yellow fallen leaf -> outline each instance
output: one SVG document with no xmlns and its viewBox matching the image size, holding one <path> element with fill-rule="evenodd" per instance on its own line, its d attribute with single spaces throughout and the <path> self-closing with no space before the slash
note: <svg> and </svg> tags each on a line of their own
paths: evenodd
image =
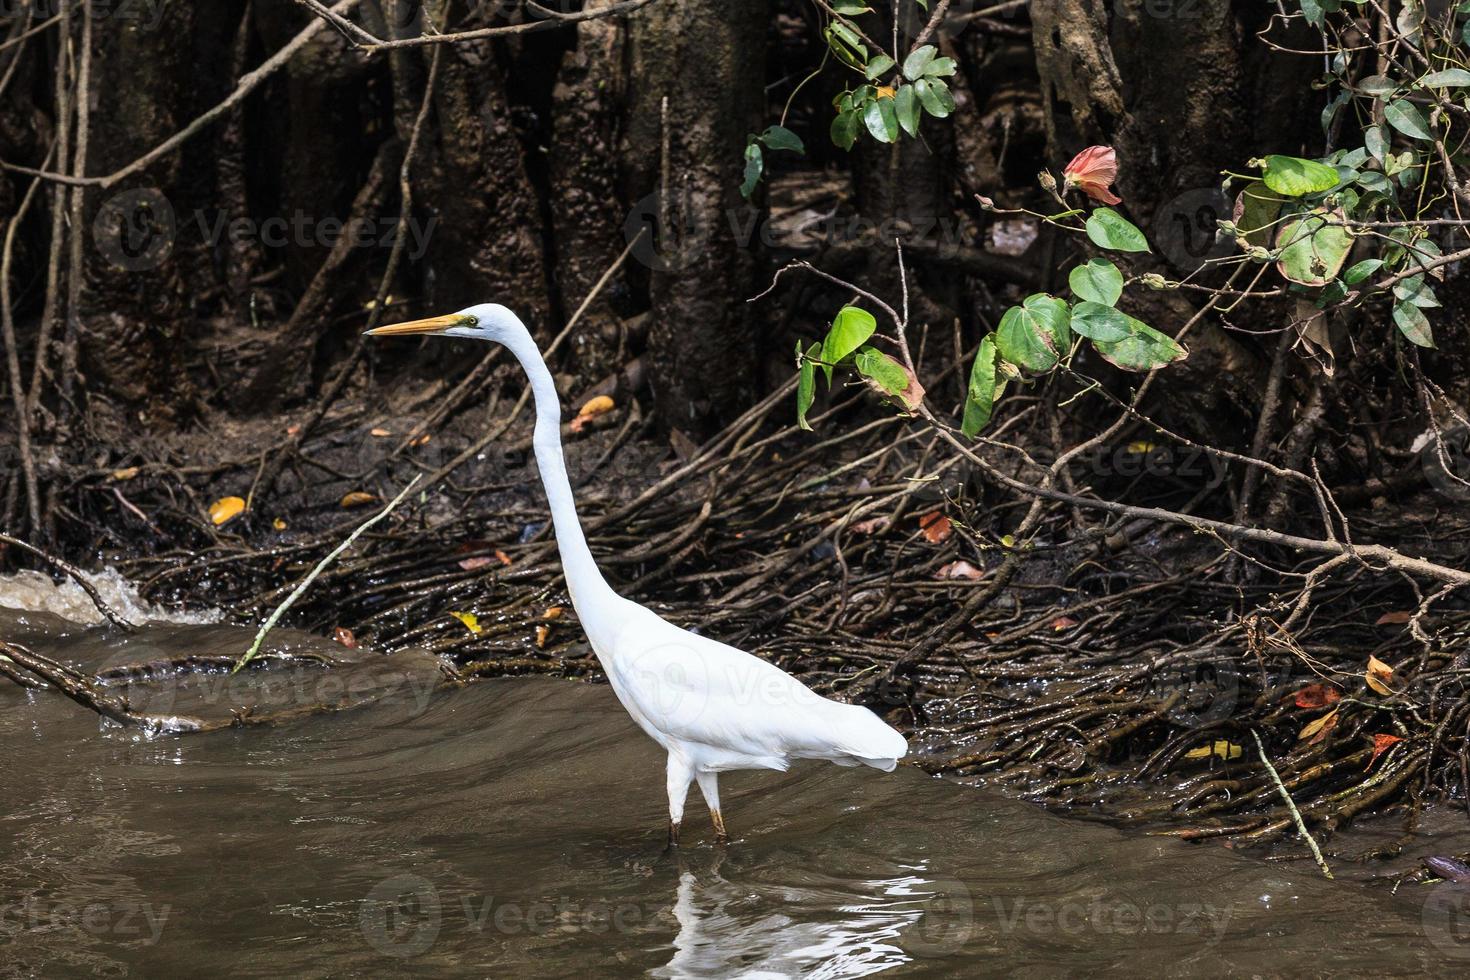
<svg viewBox="0 0 1470 980">
<path fill-rule="evenodd" d="M 552 606 L 545 611 L 543 618 L 549 621 L 559 619 L 563 613 L 563 607 L 557 606 Z"/>
<path fill-rule="evenodd" d="M 588 400 L 579 410 L 578 415 L 591 416 L 600 415 L 612 410 L 615 406 L 614 400 L 606 395 L 599 395 Z"/>
<path fill-rule="evenodd" d="M 1134 454 L 1147 454 L 1158 448 L 1156 444 L 1149 441 L 1142 440 L 1129 443 L 1127 447 L 1128 452 Z"/>
<path fill-rule="evenodd" d="M 1327 735 L 1335 725 L 1338 719 L 1338 709 L 1334 709 L 1306 725 L 1299 734 L 1299 740 L 1307 740 L 1313 743 L 1319 741 Z"/>
<path fill-rule="evenodd" d="M 604 395 L 599 395 L 590 399 L 583 405 L 570 425 L 573 432 L 579 432 L 595 418 L 615 409 L 615 403 L 611 397 Z"/>
<path fill-rule="evenodd" d="M 471 613 L 450 611 L 449 615 L 457 619 L 473 634 L 478 635 L 483 631 L 479 624 L 477 616 Z"/>
<path fill-rule="evenodd" d="M 340 506 L 344 508 L 350 508 L 373 503 L 378 499 L 372 494 L 361 491 L 354 491 L 345 495 L 340 502 Z"/>
<path fill-rule="evenodd" d="M 111 477 L 114 481 L 126 481 L 134 479 L 140 471 L 140 467 L 133 466 L 116 470 L 112 472 Z"/>
<path fill-rule="evenodd" d="M 391 436 L 392 432 L 386 428 L 376 427 L 370 430 L 370 435 L 381 438 Z"/>
<path fill-rule="evenodd" d="M 876 97 L 880 99 L 884 98 L 893 99 L 896 93 L 895 87 L 887 86 L 878 86 L 876 90 Z"/>
<path fill-rule="evenodd" d="M 542 624 L 536 627 L 535 634 L 536 635 L 535 644 L 538 649 L 543 648 L 549 636 L 551 629 L 550 625 Z"/>
<path fill-rule="evenodd" d="M 278 531 L 282 531 L 288 528 L 287 522 L 278 517 L 273 520 L 273 528 Z"/>
<path fill-rule="evenodd" d="M 1391 696 L 1396 693 L 1390 685 L 1390 682 L 1394 681 L 1394 669 L 1371 654 L 1364 674 L 1365 680 L 1369 687 L 1375 692 L 1383 696 Z"/>
<path fill-rule="evenodd" d="M 1227 761 L 1239 758 L 1244 752 L 1240 745 L 1224 740 L 1217 740 L 1209 744 L 1193 749 L 1185 754 L 1185 759 L 1204 759 L 1215 756 Z"/>
<path fill-rule="evenodd" d="M 209 516 L 215 525 L 223 525 L 244 511 L 246 502 L 238 496 L 227 496 L 216 501 L 209 507 Z"/>
<path fill-rule="evenodd" d="M 1007 534 L 1000 539 L 1000 543 L 1007 548 L 1014 548 L 1016 543 L 1013 535 Z"/>
</svg>

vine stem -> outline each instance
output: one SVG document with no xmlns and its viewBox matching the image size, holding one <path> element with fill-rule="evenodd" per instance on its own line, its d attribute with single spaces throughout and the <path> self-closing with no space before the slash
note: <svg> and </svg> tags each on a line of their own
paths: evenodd
<svg viewBox="0 0 1470 980">
<path fill-rule="evenodd" d="M 266 636 L 275 626 L 283 614 L 302 596 L 319 574 L 369 529 L 388 516 L 419 482 L 423 475 L 418 475 L 383 509 L 356 529 L 339 545 L 320 561 L 302 581 L 271 614 L 256 635 L 250 648 L 232 669 L 231 674 L 236 673 L 256 657 Z"/>
<path fill-rule="evenodd" d="M 1262 742 L 1256 730 L 1252 728 L 1251 733 L 1257 747 L 1260 759 L 1271 776 L 1277 790 L 1286 804 L 1300 834 L 1309 846 L 1316 862 L 1326 878 L 1335 879 L 1318 845 L 1307 829 L 1304 819 L 1295 804 L 1275 768 L 1266 755 Z"/>
</svg>

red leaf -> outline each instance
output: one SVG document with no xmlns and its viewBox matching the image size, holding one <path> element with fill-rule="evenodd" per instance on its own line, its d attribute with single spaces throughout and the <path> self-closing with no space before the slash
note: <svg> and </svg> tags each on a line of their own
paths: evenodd
<svg viewBox="0 0 1470 980">
<path fill-rule="evenodd" d="M 949 518 L 936 510 L 923 515 L 919 519 L 919 524 L 923 532 L 924 537 L 931 543 L 941 543 L 948 539 L 952 532 L 952 526 Z"/>
<path fill-rule="evenodd" d="M 1389 734 L 1374 734 L 1374 750 L 1365 771 L 1371 769 L 1379 756 L 1388 750 L 1394 745 L 1404 740 L 1401 736 Z"/>
<path fill-rule="evenodd" d="M 336 627 L 333 636 L 334 640 L 345 647 L 351 649 L 356 649 L 358 645 L 353 632 L 347 628 L 341 627 Z"/>
<path fill-rule="evenodd" d="M 1050 625 L 1054 631 L 1061 631 L 1072 628 L 1078 625 L 1078 621 L 1066 615 L 1055 618 Z"/>
<path fill-rule="evenodd" d="M 1299 708 L 1312 709 L 1319 709 L 1335 703 L 1341 698 L 1340 692 L 1327 684 L 1317 683 L 1304 688 L 1297 692 L 1295 696 L 1295 706 Z"/>
</svg>

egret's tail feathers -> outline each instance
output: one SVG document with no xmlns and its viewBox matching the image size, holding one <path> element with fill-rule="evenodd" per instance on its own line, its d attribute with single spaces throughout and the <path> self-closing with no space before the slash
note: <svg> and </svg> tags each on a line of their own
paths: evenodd
<svg viewBox="0 0 1470 980">
<path fill-rule="evenodd" d="M 861 758 L 858 761 L 865 765 L 879 770 L 885 772 L 891 772 L 897 767 L 897 758 Z"/>
<path fill-rule="evenodd" d="M 856 705 L 834 704 L 842 710 L 834 719 L 836 742 L 843 754 L 860 763 L 886 772 L 895 769 L 898 760 L 907 754 L 908 746 L 904 737 L 869 710 Z"/>
</svg>

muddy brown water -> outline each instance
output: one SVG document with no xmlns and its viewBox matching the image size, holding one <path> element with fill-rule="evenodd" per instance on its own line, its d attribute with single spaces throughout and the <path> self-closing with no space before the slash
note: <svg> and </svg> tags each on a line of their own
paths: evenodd
<svg viewBox="0 0 1470 980">
<path fill-rule="evenodd" d="M 378 677 L 388 696 L 348 711 L 271 728 L 154 738 L 104 722 L 56 693 L 0 686 L 0 973 L 19 976 L 856 977 L 869 975 L 1054 977 L 1075 975 L 1390 976 L 1463 974 L 1470 962 L 1470 885 L 1407 886 L 1398 893 L 1322 879 L 1310 865 L 1273 865 L 1214 846 L 1189 845 L 1061 818 L 990 792 L 929 778 L 907 765 L 891 775 L 812 764 L 788 772 L 727 775 L 722 786 L 734 843 L 723 853 L 711 846 L 703 805 L 692 795 L 684 848 L 666 854 L 662 758 L 603 685 L 511 678 L 439 692 L 424 673 L 396 668 Z M 243 649 L 251 632 L 217 625 L 154 625 L 128 639 L 43 614 L 0 611 L 0 634 L 83 668 L 150 654 Z M 183 711 L 320 696 L 333 670 L 285 677 L 276 668 L 233 679 L 214 673 L 154 696 Z M 280 641 L 341 656 L 327 640 L 285 632 Z"/>
</svg>

